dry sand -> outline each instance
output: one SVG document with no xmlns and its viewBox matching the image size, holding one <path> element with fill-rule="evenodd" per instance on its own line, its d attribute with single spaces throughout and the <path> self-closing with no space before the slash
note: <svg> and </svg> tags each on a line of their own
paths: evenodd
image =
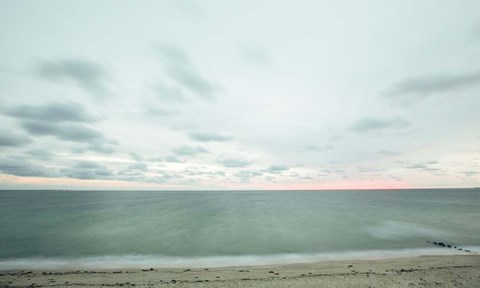
<svg viewBox="0 0 480 288">
<path fill-rule="evenodd" d="M 455 256 L 426 256 L 383 260 L 341 261 L 273 266 L 237 267 L 211 268 L 158 269 L 147 267 L 143 269 L 125 269 L 114 271 L 0 271 L 0 287 L 141 287 L 317 287 L 480 287 L 480 255 L 457 255 Z"/>
</svg>

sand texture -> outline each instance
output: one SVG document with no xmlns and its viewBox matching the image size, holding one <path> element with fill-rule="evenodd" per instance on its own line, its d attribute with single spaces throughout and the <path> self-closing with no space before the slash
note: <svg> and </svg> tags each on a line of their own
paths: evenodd
<svg viewBox="0 0 480 288">
<path fill-rule="evenodd" d="M 161 287 L 480 287 L 480 255 L 459 255 L 457 256 L 428 256 L 382 260 L 346 261 L 338 261 L 277 266 L 234 267 L 214 268 L 193 268 L 173 269 L 149 267 L 142 269 L 101 270 L 93 271 L 78 270 L 74 271 L 0 271 L 0 287 Z"/>
</svg>

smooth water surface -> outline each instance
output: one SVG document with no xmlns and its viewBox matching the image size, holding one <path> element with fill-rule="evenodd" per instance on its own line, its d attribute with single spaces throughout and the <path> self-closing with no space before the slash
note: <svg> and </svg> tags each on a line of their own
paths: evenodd
<svg viewBox="0 0 480 288">
<path fill-rule="evenodd" d="M 75 261 L 83 259 L 120 259 L 125 256 L 131 259 L 157 259 L 158 264 L 166 264 L 191 259 L 205 259 L 215 257 L 237 258 L 248 264 L 248 257 L 270 257 L 274 259 L 280 255 L 347 255 L 351 253 L 363 253 L 428 248 L 433 248 L 426 240 L 447 242 L 464 247 L 480 246 L 480 191 L 473 189 L 459 189 L 433 190 L 345 191 L 174 191 L 169 192 L 153 191 L 0 191 L 0 260 L 4 265 L 23 259 Z"/>
</svg>

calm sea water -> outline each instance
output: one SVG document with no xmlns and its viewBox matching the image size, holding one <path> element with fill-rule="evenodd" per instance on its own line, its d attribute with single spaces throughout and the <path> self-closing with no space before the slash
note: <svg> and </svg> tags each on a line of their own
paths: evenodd
<svg viewBox="0 0 480 288">
<path fill-rule="evenodd" d="M 132 266 L 215 266 L 317 261 L 332 259 L 398 256 L 409 254 L 434 254 L 465 253 L 457 250 L 431 246 L 426 240 L 447 242 L 480 252 L 480 189 L 449 189 L 445 190 L 336 191 L 225 191 L 221 192 L 187 191 L 164 192 L 128 191 L 0 191 L 0 269 L 36 267 L 93 266 L 117 267 Z"/>
</svg>

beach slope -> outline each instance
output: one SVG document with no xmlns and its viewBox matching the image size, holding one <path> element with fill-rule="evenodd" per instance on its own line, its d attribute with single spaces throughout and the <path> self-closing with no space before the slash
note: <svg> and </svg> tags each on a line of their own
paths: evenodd
<svg viewBox="0 0 480 288">
<path fill-rule="evenodd" d="M 158 287 L 480 287 L 480 255 L 456 255 L 454 256 L 426 256 L 407 258 L 376 260 L 350 261 L 336 261 L 315 263 L 267 266 L 208 268 L 177 268 L 173 269 L 149 267 L 142 269 L 101 270 L 91 271 L 80 270 L 72 271 L 0 271 L 0 287 Z"/>
</svg>

